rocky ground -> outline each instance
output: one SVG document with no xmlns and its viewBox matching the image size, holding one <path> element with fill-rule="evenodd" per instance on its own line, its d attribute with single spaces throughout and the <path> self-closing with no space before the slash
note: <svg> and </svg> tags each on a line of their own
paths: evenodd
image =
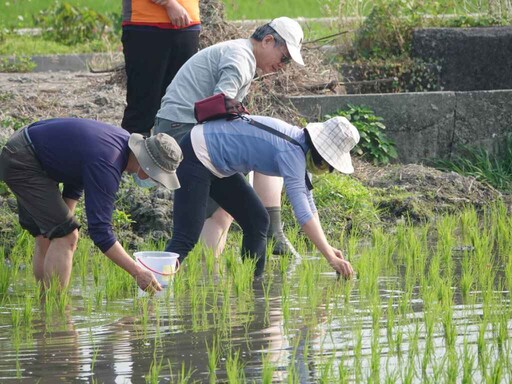
<svg viewBox="0 0 512 384">
<path fill-rule="evenodd" d="M 121 82 L 113 80 L 113 74 L 72 73 L 56 72 L 57 73 L 0 74 L 0 142 L 4 142 L 16 129 L 25 124 L 39 119 L 68 116 L 96 119 L 116 125 L 120 124 L 124 108 L 125 91 Z M 416 164 L 396 164 L 383 167 L 375 167 L 365 162 L 356 160 L 354 176 L 367 186 L 371 187 L 377 203 L 384 213 L 382 219 L 386 221 L 409 217 L 415 220 L 427 220 L 437 213 L 454 210 L 468 204 L 480 207 L 502 196 L 499 192 L 473 179 L 453 173 L 444 173 L 431 168 Z M 141 237 L 152 231 L 156 231 L 155 237 L 167 236 L 172 220 L 172 211 L 168 193 L 160 190 L 149 195 L 144 194 L 128 185 L 120 192 L 124 196 L 123 207 L 137 223 L 134 227 L 135 233 Z M 12 219 L 4 216 L 0 221 L 1 231 L 7 231 L 14 225 Z M 6 194 L 0 201 L 5 210 L 12 211 L 15 205 L 12 198 L 6 198 Z"/>
</svg>

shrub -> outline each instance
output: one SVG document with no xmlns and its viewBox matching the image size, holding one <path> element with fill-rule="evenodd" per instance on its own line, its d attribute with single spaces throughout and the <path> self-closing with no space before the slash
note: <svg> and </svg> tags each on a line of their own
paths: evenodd
<svg viewBox="0 0 512 384">
<path fill-rule="evenodd" d="M 49 39 L 69 45 L 79 44 L 97 39 L 106 33 L 107 28 L 112 23 L 107 17 L 97 12 L 86 7 L 77 7 L 65 2 L 57 2 L 48 9 L 40 12 L 37 21 L 44 27 L 44 35 Z"/>
<path fill-rule="evenodd" d="M 369 108 L 364 106 L 356 106 L 348 104 L 349 110 L 339 110 L 333 115 L 326 115 L 326 119 L 335 116 L 342 116 L 347 117 L 358 130 L 360 135 L 360 140 L 358 144 L 355 148 L 356 153 L 375 164 L 386 164 L 398 156 L 393 142 L 387 138 L 383 131 L 386 129 L 381 117 L 375 116 L 374 112 Z"/>
<path fill-rule="evenodd" d="M 383 1 L 381 0 L 376 2 L 372 10 L 356 34 L 354 45 L 357 55 L 363 58 L 386 58 L 406 54 L 410 51 L 413 29 L 423 25 L 418 3 L 413 0 L 399 0 Z"/>
<path fill-rule="evenodd" d="M 0 57 L 0 72 L 30 72 L 37 66 L 30 57 L 25 55 L 15 55 L 11 57 Z"/>
</svg>

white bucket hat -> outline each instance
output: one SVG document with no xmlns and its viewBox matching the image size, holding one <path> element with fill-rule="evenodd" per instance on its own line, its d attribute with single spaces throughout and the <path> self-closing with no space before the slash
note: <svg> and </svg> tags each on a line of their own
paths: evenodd
<svg viewBox="0 0 512 384">
<path fill-rule="evenodd" d="M 333 168 L 343 173 L 350 174 L 354 171 L 350 155 L 350 150 L 360 141 L 360 136 L 355 126 L 350 123 L 345 117 L 337 116 L 322 123 L 310 123 L 305 127 L 311 138 L 313 145 L 323 159 L 329 163 Z"/>
<path fill-rule="evenodd" d="M 304 63 L 300 52 L 303 39 L 303 31 L 299 23 L 294 20 L 287 17 L 280 17 L 272 20 L 269 24 L 285 41 L 288 50 L 292 59 L 297 63 L 304 66 Z"/>
<path fill-rule="evenodd" d="M 159 133 L 146 139 L 142 134 L 134 133 L 130 135 L 128 146 L 134 154 L 140 166 L 147 175 L 167 188 L 172 190 L 180 188 L 180 184 L 176 174 L 176 170 L 183 158 L 181 149 L 175 139 L 168 135 L 163 133 Z"/>
</svg>

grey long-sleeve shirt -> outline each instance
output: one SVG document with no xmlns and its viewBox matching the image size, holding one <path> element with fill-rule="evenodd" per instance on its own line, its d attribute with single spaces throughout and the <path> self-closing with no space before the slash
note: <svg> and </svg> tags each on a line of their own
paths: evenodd
<svg viewBox="0 0 512 384">
<path fill-rule="evenodd" d="M 256 60 L 252 50 L 252 44 L 250 39 L 237 39 L 216 44 L 200 51 L 193 56 L 182 66 L 169 86 L 162 100 L 161 107 L 157 114 L 157 117 L 181 123 L 195 123 L 194 106 L 195 102 L 218 93 L 222 93 L 231 98 L 241 101 L 246 95 L 256 71 Z"/>
</svg>

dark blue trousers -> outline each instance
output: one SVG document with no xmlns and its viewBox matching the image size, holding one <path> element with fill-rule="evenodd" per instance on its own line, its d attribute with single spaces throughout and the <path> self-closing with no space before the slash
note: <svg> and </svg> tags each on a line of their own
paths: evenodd
<svg viewBox="0 0 512 384">
<path fill-rule="evenodd" d="M 175 191 L 174 203 L 173 232 L 173 238 L 167 243 L 166 251 L 178 253 L 180 257 L 180 263 L 184 259 L 197 243 L 206 217 L 207 200 L 209 196 L 236 220 L 243 232 L 242 257 L 257 258 L 256 270 L 255 274 L 260 275 L 264 269 L 266 253 L 266 236 L 269 224 L 269 217 L 267 211 L 252 187 L 248 184 L 243 175 L 239 174 L 224 178 L 219 178 L 213 175 L 197 158 L 193 150 L 189 133 L 180 142 L 184 158 L 177 171 L 181 187 Z"/>
</svg>

